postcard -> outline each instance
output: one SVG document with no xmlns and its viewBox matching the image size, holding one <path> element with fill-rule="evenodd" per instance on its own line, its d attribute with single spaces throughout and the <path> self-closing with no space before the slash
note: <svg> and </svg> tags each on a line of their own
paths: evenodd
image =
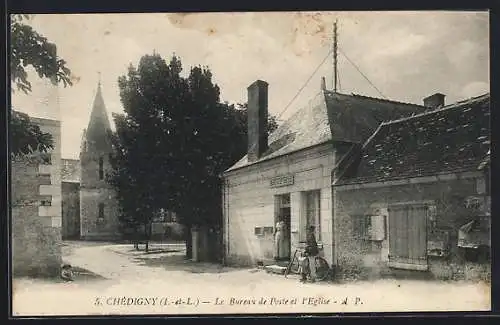
<svg viewBox="0 0 500 325">
<path fill-rule="evenodd" d="M 489 11 L 341 12 L 151 13 L 103 14 L 47 14 L 11 15 L 11 91 L 11 223 L 12 316 L 267 314 L 331 314 L 360 312 L 489 311 L 491 307 L 491 244 L 489 26 Z"/>
</svg>

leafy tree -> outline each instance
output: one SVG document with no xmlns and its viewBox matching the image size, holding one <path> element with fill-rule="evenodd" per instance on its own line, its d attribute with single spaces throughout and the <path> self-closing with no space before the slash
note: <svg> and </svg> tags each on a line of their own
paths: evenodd
<svg viewBox="0 0 500 325">
<path fill-rule="evenodd" d="M 11 146 L 11 150 L 14 155 L 27 155 L 35 151 L 46 152 L 52 148 L 52 137 L 50 133 L 45 133 L 41 131 L 39 126 L 31 122 L 29 116 L 23 112 L 12 111 L 10 129 L 12 137 Z"/>
<path fill-rule="evenodd" d="M 149 225 L 152 216 L 161 209 L 175 211 L 186 228 L 187 257 L 191 256 L 191 236 L 190 231 L 192 226 L 221 226 L 221 174 L 246 153 L 246 110 L 243 104 L 238 110 L 234 105 L 220 102 L 220 89 L 212 80 L 212 73 L 207 67 L 193 66 L 186 77 L 181 76 L 182 66 L 180 59 L 174 56 L 168 64 L 157 54 L 142 56 L 137 68 L 130 66 L 127 75 L 119 78 L 120 97 L 126 114 L 114 116 L 116 127 L 114 141 L 117 152 L 112 160 L 113 171 L 110 182 L 116 187 L 121 204 L 123 223 Z"/>
<path fill-rule="evenodd" d="M 125 227 L 136 229 L 144 226 L 146 243 L 151 235 L 148 231 L 153 216 L 163 205 L 165 188 L 160 187 L 169 180 L 162 172 L 160 168 L 162 163 L 169 163 L 169 158 L 161 145 L 167 146 L 170 139 L 167 133 L 174 130 L 168 125 L 164 109 L 174 106 L 182 91 L 176 84 L 182 81 L 178 74 L 174 62 L 170 66 L 157 55 L 147 55 L 142 57 L 137 68 L 131 65 L 126 76 L 121 76 L 118 80 L 121 101 L 124 108 L 124 114 L 113 114 L 116 130 L 113 137 L 114 155 L 110 158 L 113 169 L 109 181 L 116 189 L 121 209 L 120 220 Z"/>
<path fill-rule="evenodd" d="M 24 22 L 30 19 L 30 15 L 11 15 L 11 54 L 10 67 L 12 84 L 19 90 L 27 94 L 31 92 L 31 84 L 28 79 L 28 73 L 25 69 L 29 66 L 33 67 L 40 78 L 46 78 L 56 83 L 62 82 L 66 86 L 72 86 L 71 77 L 71 72 L 66 66 L 66 62 L 62 59 L 57 57 L 56 45 L 45 38 Z M 35 124 L 31 122 L 28 115 L 13 110 L 11 117 L 12 154 L 16 155 L 29 153 L 36 148 L 45 152 L 53 147 L 52 136 L 49 134 L 41 132 L 39 127 Z"/>
</svg>

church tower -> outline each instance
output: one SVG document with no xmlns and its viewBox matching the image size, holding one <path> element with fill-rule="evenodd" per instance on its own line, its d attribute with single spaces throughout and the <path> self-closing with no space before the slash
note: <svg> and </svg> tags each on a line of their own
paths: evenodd
<svg viewBox="0 0 500 325">
<path fill-rule="evenodd" d="M 110 135 L 111 131 L 110 122 L 107 113 L 102 93 L 100 81 L 99 81 L 89 121 L 88 126 L 83 133 L 80 154 L 81 171 L 80 198 L 81 238 L 91 240 L 110 240 L 119 238 L 118 205 L 114 191 L 110 185 L 106 182 L 106 177 L 111 169 L 110 160 L 110 155 L 112 152 L 112 147 Z"/>
</svg>

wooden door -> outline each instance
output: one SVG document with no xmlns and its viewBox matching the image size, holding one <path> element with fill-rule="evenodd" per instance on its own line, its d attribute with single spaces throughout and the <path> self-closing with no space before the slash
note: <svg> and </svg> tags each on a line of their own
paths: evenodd
<svg viewBox="0 0 500 325">
<path fill-rule="evenodd" d="M 404 205 L 389 207 L 389 264 L 391 267 L 398 268 L 420 270 L 427 270 L 427 244 L 426 225 L 427 207 L 423 205 Z"/>
</svg>

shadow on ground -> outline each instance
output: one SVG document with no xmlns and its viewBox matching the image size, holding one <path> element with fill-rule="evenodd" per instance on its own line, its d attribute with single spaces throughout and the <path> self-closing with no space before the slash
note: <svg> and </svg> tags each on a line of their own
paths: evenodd
<svg viewBox="0 0 500 325">
<path fill-rule="evenodd" d="M 174 249 L 163 249 L 159 248 L 161 249 L 151 249 L 147 252 L 143 251 L 142 254 L 145 255 L 163 254 L 170 253 L 177 253 L 182 252 L 182 250 Z"/>
<path fill-rule="evenodd" d="M 238 268 L 225 267 L 219 264 L 214 263 L 194 262 L 185 258 L 185 252 L 180 250 L 174 252 L 166 250 L 161 251 L 140 252 L 143 254 L 133 256 L 134 262 L 144 266 L 153 267 L 162 267 L 166 270 L 177 271 L 182 271 L 192 273 L 224 273 L 242 270 Z M 164 255 L 159 256 L 157 255 L 163 253 Z"/>
<path fill-rule="evenodd" d="M 107 278 L 95 273 L 91 271 L 80 267 L 72 266 L 73 276 L 73 281 L 68 281 L 64 279 L 59 276 L 38 276 L 34 275 L 30 276 L 14 276 L 13 279 L 30 282 L 35 281 L 42 283 L 50 284 L 59 283 L 88 283 L 106 280 L 111 280 Z"/>
<path fill-rule="evenodd" d="M 109 280 L 109 279 L 99 274 L 93 272 L 89 270 L 76 266 L 72 266 L 73 276 L 74 282 L 85 282 L 99 280 Z M 63 281 L 65 280 L 60 279 Z"/>
</svg>

